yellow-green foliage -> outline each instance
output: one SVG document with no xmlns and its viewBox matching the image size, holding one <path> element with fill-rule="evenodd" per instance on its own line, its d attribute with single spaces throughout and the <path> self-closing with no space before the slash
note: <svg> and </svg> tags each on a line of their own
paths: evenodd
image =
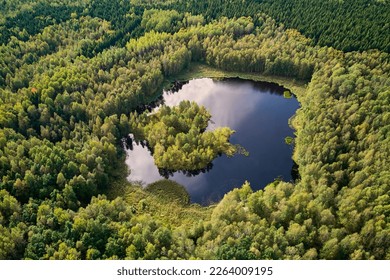
<svg viewBox="0 0 390 280">
<path fill-rule="evenodd" d="M 165 179 L 166 180 L 160 180 L 150 184 L 145 188 L 145 190 L 155 195 L 160 199 L 165 200 L 171 202 L 177 202 L 178 204 L 187 205 L 189 204 L 190 200 L 189 194 L 183 186 L 174 181 Z"/>
<path fill-rule="evenodd" d="M 213 131 L 205 131 L 211 116 L 204 107 L 188 101 L 182 101 L 179 105 L 171 108 L 163 105 L 156 113 L 148 114 L 145 112 L 134 119 L 131 123 L 136 140 L 141 141 L 145 139 L 153 152 L 153 156 L 156 164 L 159 168 L 171 170 L 196 170 L 204 168 L 215 158 L 220 154 L 224 153 L 229 156 L 233 156 L 236 151 L 236 147 L 229 143 L 229 138 L 234 131 L 226 127 L 218 128 Z"/>
<path fill-rule="evenodd" d="M 283 96 L 288 99 L 292 97 L 292 95 L 290 91 L 284 91 Z"/>
</svg>

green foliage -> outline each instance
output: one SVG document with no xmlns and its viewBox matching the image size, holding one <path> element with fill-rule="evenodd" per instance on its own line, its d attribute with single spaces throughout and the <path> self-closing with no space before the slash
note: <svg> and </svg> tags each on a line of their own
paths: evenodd
<svg viewBox="0 0 390 280">
<path fill-rule="evenodd" d="M 283 96 L 288 99 L 292 98 L 292 93 L 289 91 L 284 91 Z"/>
<path fill-rule="evenodd" d="M 389 54 L 371 48 L 388 51 L 388 2 L 338 1 L 230 1 L 61 1 L 61 5 L 45 1 L 6 1 L 0 8 L 0 200 L 0 259 L 213 259 L 217 258 L 258 259 L 390 259 L 389 205 L 390 167 L 389 143 L 390 111 Z M 181 188 L 165 181 L 148 187 L 149 192 L 124 182 L 122 138 L 131 132 L 150 143 L 161 166 L 177 169 L 189 169 L 203 167 L 221 152 L 230 154 L 234 148 L 228 141 L 232 131 L 224 128 L 211 132 L 205 131 L 210 115 L 201 107 L 186 102 L 175 108 L 162 107 L 156 114 L 136 116 L 135 110 L 157 99 L 166 78 L 173 79 L 184 70 L 195 65 L 206 75 L 220 73 L 254 78 L 271 76 L 279 81 L 299 80 L 307 84 L 304 90 L 294 91 L 302 107 L 291 122 L 295 129 L 294 160 L 299 167 L 300 179 L 293 183 L 275 181 L 262 190 L 253 193 L 248 183 L 228 193 L 218 204 L 206 207 L 176 203 L 172 197 L 179 197 L 182 203 L 188 203 L 188 197 Z M 364 50 L 368 51 L 345 53 L 330 47 L 319 47 L 316 43 L 346 50 Z M 101 193 L 119 192 L 122 198 L 105 198 Z M 277 21 L 261 14 L 261 10 L 271 13 Z M 279 22 L 301 30 L 285 29 Z M 170 198 L 158 198 L 168 193 Z"/>
<path fill-rule="evenodd" d="M 316 43 L 323 46 L 332 46 L 337 49 L 345 51 L 350 51 L 374 49 L 379 49 L 386 52 L 390 52 L 389 31 L 388 24 L 390 20 L 390 2 L 358 0 L 329 1 L 307 0 L 301 1 L 291 0 L 287 1 L 283 0 L 264 0 L 261 5 L 262 10 L 289 28 L 295 28 L 310 38 Z"/>
<path fill-rule="evenodd" d="M 177 12 L 178 11 L 172 10 L 158 10 L 153 9 L 149 10 L 145 10 L 142 18 L 141 25 L 145 30 L 145 31 L 149 31 L 153 30 L 157 32 L 174 32 L 178 30 L 178 23 L 182 20 L 182 15 Z"/>
<path fill-rule="evenodd" d="M 32 1 L 25 1 L 27 2 L 31 2 L 26 5 L 22 5 L 18 7 L 11 7 L 14 5 L 19 5 L 15 3 L 8 3 L 12 1 L 6 1 L 5 5 L 2 4 L 2 10 L 6 10 L 9 9 L 9 12 L 5 12 L 6 17 L 2 22 L 0 26 L 0 44 L 4 44 L 9 42 L 13 36 L 24 41 L 24 40 L 28 40 L 29 35 L 35 35 L 39 33 L 47 26 L 60 23 L 70 19 L 73 12 L 77 14 L 82 13 L 83 3 L 78 4 L 71 1 L 61 1 L 64 3 L 57 5 L 48 1 L 37 1 L 37 4 Z M 17 11 L 14 15 L 11 13 Z"/>
<path fill-rule="evenodd" d="M 164 180 L 157 181 L 153 183 L 148 185 L 145 189 L 146 191 L 150 192 L 159 197 L 159 198 L 168 202 L 172 202 L 173 201 L 178 203 L 182 205 L 188 205 L 190 201 L 190 198 L 188 193 L 186 189 L 181 185 L 171 180 L 164 179 Z"/>
<path fill-rule="evenodd" d="M 255 258 L 255 255 L 251 252 L 249 251 L 251 243 L 251 239 L 246 237 L 241 239 L 236 243 L 231 240 L 227 243 L 222 245 L 218 250 L 217 254 L 217 258 L 221 260 L 251 260 Z"/>
<path fill-rule="evenodd" d="M 205 131 L 211 116 L 203 106 L 201 107 L 194 102 L 182 101 L 179 105 L 171 108 L 164 105 L 155 113 L 149 114 L 146 111 L 135 118 L 133 114 L 131 125 L 136 141 L 141 141 L 146 140 L 148 145 L 153 152 L 153 156 L 156 164 L 159 168 L 173 171 L 182 170 L 197 170 L 205 168 L 214 159 L 219 155 L 223 153 L 229 156 L 233 156 L 236 152 L 236 147 L 229 143 L 229 138 L 234 131 L 226 127 L 218 128 L 213 131 Z"/>
<path fill-rule="evenodd" d="M 193 14 L 201 14 L 206 18 L 208 22 L 225 16 L 231 18 L 235 17 L 248 16 L 256 17 L 261 12 L 265 13 L 274 18 L 279 23 L 283 24 L 288 28 L 296 29 L 306 36 L 312 39 L 314 43 L 323 46 L 330 46 L 345 51 L 360 51 L 372 49 L 378 49 L 386 52 L 390 52 L 390 35 L 389 31 L 390 13 L 390 3 L 386 1 L 349 0 L 337 1 L 305 0 L 265 0 L 261 1 L 251 0 L 235 0 L 231 1 L 215 0 L 207 0 L 203 1 L 191 0 L 177 0 L 168 7 L 183 12 L 189 12 Z M 261 27 L 263 20 L 257 20 L 256 25 Z"/>
<path fill-rule="evenodd" d="M 291 145 L 293 142 L 294 140 L 295 139 L 289 136 L 288 136 L 286 137 L 285 138 L 285 142 L 287 145 Z"/>
</svg>

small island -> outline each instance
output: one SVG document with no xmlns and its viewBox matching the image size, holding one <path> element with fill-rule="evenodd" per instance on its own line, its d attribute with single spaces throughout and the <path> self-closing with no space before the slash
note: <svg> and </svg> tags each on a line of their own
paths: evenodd
<svg viewBox="0 0 390 280">
<path fill-rule="evenodd" d="M 155 113 L 151 113 L 145 112 L 139 115 L 135 113 L 131 115 L 131 128 L 135 141 L 145 141 L 153 153 L 154 161 L 158 168 L 172 171 L 185 170 L 190 171 L 202 169 L 212 162 L 218 155 L 225 154 L 228 156 L 232 156 L 241 150 L 237 146 L 230 143 L 229 138 L 235 131 L 227 127 L 218 128 L 212 131 L 206 131 L 211 115 L 204 107 L 189 101 L 182 101 L 178 106 L 170 107 L 164 105 Z"/>
</svg>

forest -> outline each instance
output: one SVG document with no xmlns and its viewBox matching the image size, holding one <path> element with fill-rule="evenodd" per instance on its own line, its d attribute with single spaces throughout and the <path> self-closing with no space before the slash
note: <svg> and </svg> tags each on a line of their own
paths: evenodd
<svg viewBox="0 0 390 280">
<path fill-rule="evenodd" d="M 333 1 L 304 0 L 274 1 L 225 1 L 213 0 L 191 1 L 85 0 L 81 1 L 57 0 L 3 0 L 0 11 L 0 259 L 364 259 L 390 259 L 390 27 L 390 2 L 385 0 Z M 165 107 L 157 116 L 142 113 L 147 105 L 156 100 L 170 81 L 197 64 L 227 72 L 232 71 L 275 79 L 282 78 L 300 89 L 294 92 L 301 106 L 290 122 L 295 130 L 293 159 L 298 165 L 299 179 L 291 182 L 277 180 L 258 191 L 253 191 L 249 182 L 227 193 L 220 202 L 207 206 L 190 204 L 188 196 L 181 186 L 164 181 L 144 187 L 127 182 L 123 138 L 130 134 L 154 147 L 156 162 L 172 164 L 164 167 L 173 170 L 197 168 L 212 160 L 218 153 L 232 153 L 234 148 L 228 141 L 233 131 L 227 127 L 213 132 L 204 131 L 210 118 L 208 111 L 194 104 L 184 103 L 176 108 Z M 181 159 L 190 154 L 193 160 L 184 163 L 174 160 L 179 152 Z M 170 141 L 161 142 L 161 130 Z"/>
</svg>

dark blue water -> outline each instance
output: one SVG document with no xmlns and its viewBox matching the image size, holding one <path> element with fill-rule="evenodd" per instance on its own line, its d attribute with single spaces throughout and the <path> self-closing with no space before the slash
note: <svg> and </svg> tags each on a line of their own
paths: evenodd
<svg viewBox="0 0 390 280">
<path fill-rule="evenodd" d="M 219 82 L 206 78 L 202 79 L 191 80 L 176 92 L 164 92 L 163 101 L 166 105 L 173 106 L 178 104 L 183 100 L 195 101 L 199 104 L 204 106 L 211 112 L 212 120 L 209 125 L 208 129 L 212 130 L 217 127 L 228 126 L 237 132 L 231 136 L 230 143 L 239 144 L 249 152 L 249 156 L 239 155 L 230 158 L 223 155 L 212 162 L 212 168 L 207 172 L 194 176 L 189 176 L 180 172 L 176 172 L 169 178 L 185 186 L 191 197 L 192 202 L 206 204 L 219 201 L 228 191 L 241 186 L 247 179 L 254 190 L 261 189 L 277 178 L 290 182 L 293 163 L 292 158 L 292 146 L 287 145 L 284 140 L 286 136 L 293 136 L 293 131 L 288 124 L 289 118 L 294 115 L 300 105 L 295 98 L 287 99 L 283 97 L 284 88 L 268 83 L 262 83 L 237 79 L 227 79 Z M 146 185 L 163 178 L 159 172 L 148 149 L 134 143 L 133 150 L 127 150 L 127 158 L 126 162 L 131 172 L 128 178 L 131 181 L 139 181 Z"/>
</svg>

